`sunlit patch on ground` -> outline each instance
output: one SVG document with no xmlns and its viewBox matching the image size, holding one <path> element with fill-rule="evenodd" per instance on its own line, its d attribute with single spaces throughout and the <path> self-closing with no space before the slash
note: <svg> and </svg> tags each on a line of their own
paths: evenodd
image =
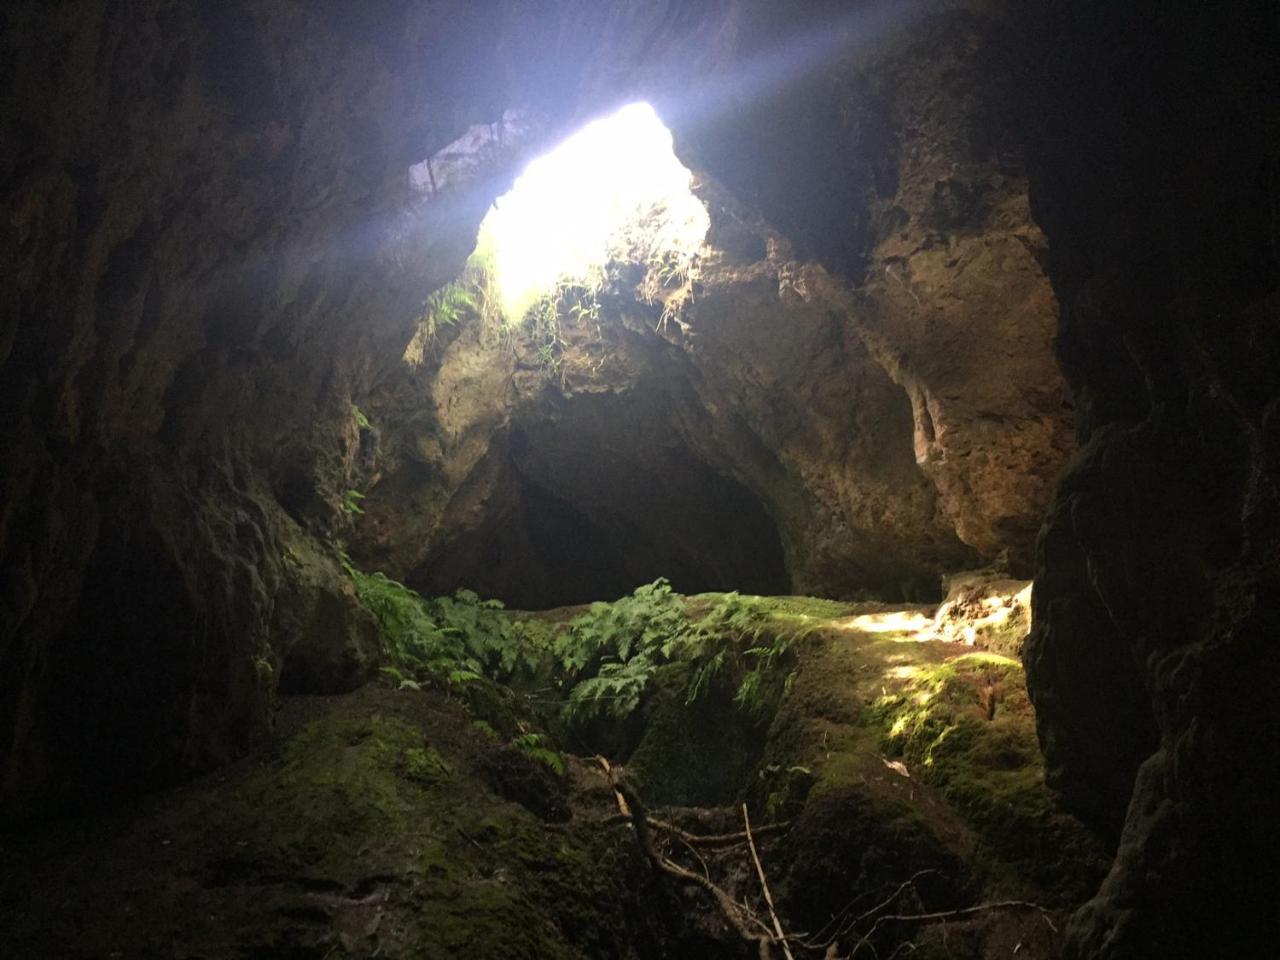
<svg viewBox="0 0 1280 960">
<path fill-rule="evenodd" d="M 908 610 L 896 610 L 855 616 L 838 623 L 841 629 L 854 630 L 876 634 L 899 634 L 894 638 L 906 641 L 925 641 L 934 639 L 934 618 L 924 612 Z"/>
<path fill-rule="evenodd" d="M 871 634 L 898 642 L 925 642 L 938 641 L 960 644 L 1015 657 L 1031 625 L 1031 582 L 984 578 L 978 575 L 965 575 L 954 578 L 946 599 L 935 611 L 927 608 L 890 609 L 852 615 L 831 621 L 829 626 L 842 631 Z"/>
</svg>

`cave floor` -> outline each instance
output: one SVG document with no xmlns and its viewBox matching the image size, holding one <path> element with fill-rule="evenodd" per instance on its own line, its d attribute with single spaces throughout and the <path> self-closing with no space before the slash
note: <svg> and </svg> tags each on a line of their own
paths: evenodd
<svg viewBox="0 0 1280 960">
<path fill-rule="evenodd" d="M 469 958 L 741 957 L 745 947 L 701 885 L 674 881 L 648 861 L 612 787 L 622 781 L 644 798 L 649 814 L 696 836 L 742 831 L 741 802 L 750 803 L 762 863 L 783 921 L 796 935 L 795 956 L 887 956 L 910 945 L 917 957 L 1056 957 L 1061 920 L 1096 887 L 1106 854 L 1083 827 L 1056 811 L 1045 788 L 1030 706 L 1017 661 L 930 636 L 931 610 L 779 599 L 777 617 L 806 627 L 786 693 L 768 718 L 739 717 L 729 700 L 710 697 L 696 704 L 656 691 L 610 781 L 594 757 L 563 754 L 550 764 L 521 751 L 454 697 L 376 682 L 344 696 L 282 698 L 272 740 L 253 755 L 197 780 L 96 814 L 34 826 L 0 837 L 0 950 L 5 956 L 85 958 Z M 769 918 L 747 850 L 741 843 L 705 846 L 659 830 L 662 855 L 708 878 L 758 918 Z"/>
</svg>

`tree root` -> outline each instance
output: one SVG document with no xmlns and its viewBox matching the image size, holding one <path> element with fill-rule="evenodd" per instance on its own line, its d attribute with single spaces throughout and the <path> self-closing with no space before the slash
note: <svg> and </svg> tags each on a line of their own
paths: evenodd
<svg viewBox="0 0 1280 960">
<path fill-rule="evenodd" d="M 665 857 L 658 848 L 649 829 L 650 822 L 639 800 L 617 776 L 606 758 L 598 756 L 597 761 L 606 774 L 613 789 L 620 813 L 630 821 L 646 856 L 656 869 L 676 879 L 696 885 L 708 893 L 718 906 L 725 919 L 743 941 L 756 945 L 760 960 L 772 960 L 772 945 L 776 940 L 768 931 L 768 927 L 750 910 L 735 900 L 725 891 L 707 877 L 689 870 Z M 752 923 L 767 932 L 757 933 L 751 928 Z M 678 835 L 685 833 L 677 828 L 674 832 Z"/>
<path fill-rule="evenodd" d="M 860 897 L 843 909 L 818 934 L 787 934 L 777 913 L 754 838 L 787 829 L 790 824 L 773 824 L 753 831 L 745 803 L 742 810 L 745 829 L 739 833 L 704 836 L 690 833 L 666 821 L 648 817 L 641 801 L 602 755 L 595 758 L 605 774 L 613 791 L 620 814 L 608 822 L 626 822 L 632 826 L 645 856 L 655 869 L 682 882 L 698 886 L 712 898 L 729 925 L 744 942 L 755 946 L 760 960 L 774 960 L 774 947 L 780 949 L 787 960 L 795 960 L 792 945 L 807 951 L 821 952 L 826 959 L 838 957 L 839 944 L 845 937 L 856 937 L 856 941 L 844 960 L 855 960 L 864 947 L 875 957 L 876 951 L 871 940 L 883 925 L 894 922 L 915 923 L 952 920 L 998 910 L 1037 911 L 1053 934 L 1059 932 L 1048 909 L 1031 901 L 1017 900 L 994 901 L 945 911 L 885 914 L 918 879 L 938 871 L 922 870 L 899 885 L 888 897 L 852 919 L 845 919 Z M 697 848 L 747 844 L 767 904 L 772 926 L 705 875 L 694 872 L 666 857 L 658 846 L 651 828 L 656 828 L 679 839 L 698 857 Z M 890 959 L 915 945 L 905 940 L 890 954 Z M 869 922 L 870 926 L 860 933 L 857 928 Z"/>
<path fill-rule="evenodd" d="M 897 922 L 918 922 L 953 919 L 999 910 L 1030 910 L 1039 912 L 1049 929 L 1056 934 L 1059 930 L 1052 920 L 1050 912 L 1042 906 L 1033 902 L 1020 900 L 1006 900 L 983 903 L 964 908 L 915 914 L 901 914 L 885 915 L 878 917 L 867 932 L 859 937 L 858 942 L 848 956 L 848 960 L 853 960 L 864 945 L 870 947 L 870 939 L 882 923 Z"/>
<path fill-rule="evenodd" d="M 790 821 L 771 824 L 757 828 L 750 832 L 744 831 L 713 835 L 703 835 L 690 833 L 671 823 L 654 817 L 649 817 L 648 821 L 650 825 L 672 834 L 693 847 L 712 847 L 729 846 L 748 843 L 752 834 L 757 838 L 784 832 L 791 827 Z"/>
</svg>

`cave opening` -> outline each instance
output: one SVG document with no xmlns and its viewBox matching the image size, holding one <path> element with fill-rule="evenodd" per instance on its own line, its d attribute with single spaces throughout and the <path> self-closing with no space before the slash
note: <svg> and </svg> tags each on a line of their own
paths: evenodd
<svg viewBox="0 0 1280 960">
<path fill-rule="evenodd" d="M 740 590 L 764 594 L 788 593 L 791 585 L 781 534 L 758 490 L 691 434 L 671 398 L 670 380 L 691 376 L 689 367 L 672 370 L 656 336 L 696 294 L 710 221 L 708 203 L 694 193 L 695 175 L 676 157 L 672 134 L 650 104 L 630 103 L 587 123 L 527 166 L 487 211 L 461 276 L 436 296 L 406 357 L 411 365 L 424 363 L 432 342 L 453 336 L 460 321 L 476 320 L 484 362 L 535 374 L 478 469 L 491 485 L 482 510 L 442 538 L 406 574 L 405 581 L 426 595 L 448 594 L 465 587 L 520 609 L 543 609 L 621 596 L 641 584 L 665 577 L 682 593 Z M 643 354 L 646 372 L 616 371 Z M 430 188 L 440 188 L 433 167 Z"/>
<path fill-rule="evenodd" d="M 530 162 L 508 192 L 497 198 L 481 223 L 474 258 L 480 259 L 489 273 L 504 322 L 519 323 L 535 305 L 569 286 L 596 293 L 607 283 L 610 265 L 660 263 L 672 271 L 689 271 L 709 226 L 706 210 L 690 190 L 691 173 L 675 156 L 672 135 L 650 104 L 632 103 L 590 122 L 548 152 Z"/>
<path fill-rule="evenodd" d="M 736 590 L 761 596 L 790 593 L 790 580 L 778 527 L 757 495 L 737 479 L 699 458 L 673 425 L 670 408 L 657 389 L 650 387 L 621 394 L 578 397 L 532 413 L 512 425 L 495 449 L 498 477 L 490 503 L 478 521 L 433 551 L 405 580 L 427 597 L 469 588 L 518 609 L 543 609 L 617 598 L 661 576 L 683 594 Z"/>
</svg>

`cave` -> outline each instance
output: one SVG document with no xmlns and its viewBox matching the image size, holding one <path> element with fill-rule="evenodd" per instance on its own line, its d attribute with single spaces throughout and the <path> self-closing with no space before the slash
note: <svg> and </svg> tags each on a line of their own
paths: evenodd
<svg viewBox="0 0 1280 960">
<path fill-rule="evenodd" d="M 514 426 L 503 447 L 509 479 L 500 482 L 501 508 L 489 507 L 478 527 L 430 554 L 406 581 L 426 595 L 450 594 L 461 588 L 470 588 L 521 610 L 567 606 L 626 595 L 636 586 L 665 576 L 682 594 L 735 590 L 762 595 L 787 594 L 790 587 L 778 531 L 759 500 L 740 484 L 698 461 L 687 447 L 662 435 L 662 421 L 649 419 L 652 409 L 607 397 L 574 401 L 587 409 L 566 411 L 561 420 Z"/>
<path fill-rule="evenodd" d="M 63 958 L 705 958 L 1027 957 L 1096 960 L 1271 955 L 1280 939 L 1280 830 L 1275 829 L 1280 724 L 1280 17 L 1266 0 L 1208 4 L 1044 0 L 585 2 L 19 1 L 0 19 L 0 880 L 0 953 Z"/>
</svg>

